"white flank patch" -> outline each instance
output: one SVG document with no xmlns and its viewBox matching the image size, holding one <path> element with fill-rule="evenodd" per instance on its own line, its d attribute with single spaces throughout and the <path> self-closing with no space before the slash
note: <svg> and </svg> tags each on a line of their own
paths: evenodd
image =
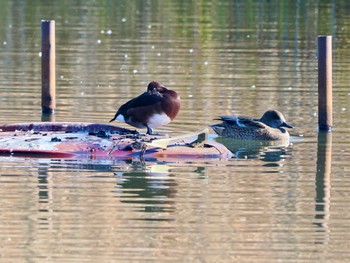
<svg viewBox="0 0 350 263">
<path fill-rule="evenodd" d="M 117 120 L 121 122 L 126 122 L 124 116 L 120 114 L 119 114 L 116 119 Z"/>
<path fill-rule="evenodd" d="M 152 128 L 159 127 L 167 124 L 172 120 L 164 113 L 162 114 L 155 114 L 150 118 L 148 122 L 148 126 Z"/>
</svg>

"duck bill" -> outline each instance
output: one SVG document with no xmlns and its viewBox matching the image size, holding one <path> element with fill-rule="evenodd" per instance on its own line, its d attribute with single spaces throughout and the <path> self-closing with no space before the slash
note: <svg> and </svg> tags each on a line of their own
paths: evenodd
<svg viewBox="0 0 350 263">
<path fill-rule="evenodd" d="M 281 126 L 281 127 L 285 127 L 293 129 L 294 127 L 290 125 L 285 122 L 283 122 Z"/>
</svg>

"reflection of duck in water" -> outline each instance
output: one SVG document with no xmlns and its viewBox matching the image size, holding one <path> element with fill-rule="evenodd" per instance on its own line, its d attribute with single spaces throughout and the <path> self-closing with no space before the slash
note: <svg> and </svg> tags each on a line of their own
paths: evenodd
<svg viewBox="0 0 350 263">
<path fill-rule="evenodd" d="M 233 153 L 235 158 L 242 159 L 260 159 L 266 161 L 278 161 L 285 158 L 286 153 L 287 155 L 288 149 L 286 148 L 289 144 L 289 141 L 283 140 L 268 141 L 268 140 L 262 141 L 264 140 L 245 140 L 222 137 L 219 136 L 214 140 L 224 145 Z"/>
<path fill-rule="evenodd" d="M 123 203 L 128 203 L 137 204 L 138 211 L 143 212 L 158 213 L 149 217 L 144 214 L 143 220 L 147 220 L 151 218 L 151 220 L 168 221 L 172 220 L 171 213 L 176 209 L 174 205 L 174 198 L 177 192 L 177 182 L 169 172 L 169 166 L 165 165 L 147 165 L 147 171 L 143 170 L 145 169 L 144 163 L 136 161 L 127 161 L 130 166 L 130 171 L 115 173 L 118 179 L 117 184 L 117 192 L 122 193 L 119 200 Z"/>
<path fill-rule="evenodd" d="M 240 116 L 222 116 L 218 119 L 223 121 L 221 122 L 223 123 L 211 125 L 211 127 L 217 134 L 221 136 L 228 137 L 236 139 L 251 140 L 280 140 L 289 141 L 289 134 L 287 130 L 282 127 L 293 128 L 293 127 L 286 123 L 285 119 L 281 112 L 274 110 L 267 110 L 260 119 L 244 117 Z"/>
</svg>

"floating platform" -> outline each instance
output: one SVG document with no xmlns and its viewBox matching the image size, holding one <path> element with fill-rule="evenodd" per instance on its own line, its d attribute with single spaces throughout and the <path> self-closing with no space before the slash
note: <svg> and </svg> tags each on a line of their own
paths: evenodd
<svg viewBox="0 0 350 263">
<path fill-rule="evenodd" d="M 121 158 L 126 159 L 138 157 L 146 159 L 149 158 L 173 158 L 177 159 L 181 158 L 186 159 L 211 158 L 229 158 L 233 155 L 224 145 L 208 139 L 208 129 L 199 132 L 168 138 L 164 135 L 148 135 L 139 133 L 135 130 L 131 130 L 115 126 L 102 124 L 61 122 L 39 122 L 37 123 L 25 123 L 0 125 L 0 154 L 22 157 L 49 158 L 109 158 L 113 159 Z"/>
</svg>

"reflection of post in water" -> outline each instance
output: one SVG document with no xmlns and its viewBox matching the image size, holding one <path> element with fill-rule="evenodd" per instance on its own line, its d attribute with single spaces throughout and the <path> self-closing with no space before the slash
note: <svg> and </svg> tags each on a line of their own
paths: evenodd
<svg viewBox="0 0 350 263">
<path fill-rule="evenodd" d="M 317 161 L 316 184 L 316 195 L 315 202 L 316 200 L 315 211 L 315 219 L 317 220 L 315 224 L 320 227 L 323 227 L 326 232 L 328 232 L 328 223 L 330 215 L 330 210 L 329 212 L 330 204 L 330 195 L 331 171 L 332 149 L 332 132 L 319 132 L 318 135 Z"/>
<path fill-rule="evenodd" d="M 38 187 L 39 191 L 38 193 L 39 199 L 39 203 L 42 203 L 47 204 L 51 202 L 52 202 L 52 180 L 51 176 L 48 175 L 48 171 L 49 167 L 44 166 L 40 166 L 38 170 Z M 40 212 L 50 212 L 46 209 L 40 209 Z"/>
</svg>

